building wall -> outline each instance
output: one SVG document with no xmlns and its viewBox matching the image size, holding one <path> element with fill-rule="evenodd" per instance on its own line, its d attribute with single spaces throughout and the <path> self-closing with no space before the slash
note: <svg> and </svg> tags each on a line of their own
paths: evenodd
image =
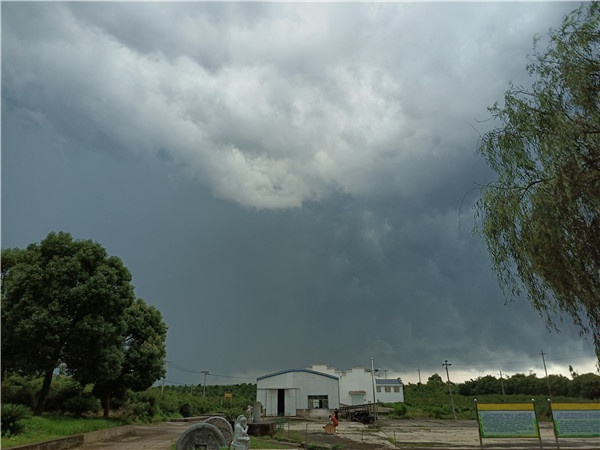
<svg viewBox="0 0 600 450">
<path fill-rule="evenodd" d="M 341 394 L 340 395 L 344 400 L 342 403 L 350 405 L 373 403 L 373 386 L 371 374 L 362 367 L 356 367 L 346 371 L 340 381 Z"/>
<path fill-rule="evenodd" d="M 340 396 L 340 404 L 345 405 L 355 405 L 373 403 L 373 380 L 369 371 L 363 367 L 355 367 L 349 370 L 343 372 L 324 364 L 316 364 L 310 367 L 313 370 L 333 375 L 339 376 Z M 403 387 L 401 383 L 396 379 L 375 379 L 376 390 L 375 395 L 376 401 L 388 403 L 395 402 L 404 402 Z M 394 392 L 394 386 L 397 386 L 399 392 Z M 389 387 L 391 392 L 386 392 L 385 387 Z M 377 388 L 378 384 L 380 388 L 378 392 Z"/>
<path fill-rule="evenodd" d="M 404 402 L 403 387 L 402 383 L 397 379 L 380 379 L 376 381 L 376 397 L 379 402 L 387 403 L 400 402 Z"/>
<path fill-rule="evenodd" d="M 264 376 L 257 379 L 257 401 L 261 402 L 267 416 L 276 416 L 281 414 L 281 407 L 279 403 L 281 396 L 279 392 L 283 390 L 283 394 L 285 410 L 283 412 L 285 416 L 307 415 L 298 412 L 314 410 L 308 402 L 308 396 L 327 396 L 328 408 L 323 410 L 322 415 L 318 410 L 315 414 L 327 416 L 330 410 L 339 407 L 338 377 L 303 369 L 301 370 L 288 370 Z"/>
<path fill-rule="evenodd" d="M 282 414 L 286 416 L 327 417 L 330 411 L 342 405 L 361 405 L 373 402 L 373 380 L 370 373 L 364 367 L 358 367 L 342 372 L 326 365 L 319 364 L 307 369 L 286 370 L 257 378 L 257 401 L 261 403 L 267 416 L 277 416 Z M 404 402 L 403 388 L 402 383 L 397 379 L 375 379 L 376 401 L 385 403 Z M 328 403 L 327 408 L 316 408 L 308 402 L 308 395 L 327 396 Z M 283 401 L 284 411 L 279 403 Z"/>
<path fill-rule="evenodd" d="M 310 368 L 324 373 L 335 374 L 339 376 L 340 394 L 340 403 L 344 405 L 357 405 L 371 403 L 373 402 L 373 381 L 371 377 L 371 373 L 367 371 L 364 367 L 355 367 L 343 372 L 339 371 L 334 368 L 325 365 L 317 364 Z"/>
</svg>

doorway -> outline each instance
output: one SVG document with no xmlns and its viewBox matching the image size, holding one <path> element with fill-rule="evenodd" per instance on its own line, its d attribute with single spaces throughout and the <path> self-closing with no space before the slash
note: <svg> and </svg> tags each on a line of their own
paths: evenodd
<svg viewBox="0 0 600 450">
<path fill-rule="evenodd" d="M 280 416 L 284 416 L 285 414 L 285 389 L 278 389 L 277 404 L 277 415 Z"/>
</svg>

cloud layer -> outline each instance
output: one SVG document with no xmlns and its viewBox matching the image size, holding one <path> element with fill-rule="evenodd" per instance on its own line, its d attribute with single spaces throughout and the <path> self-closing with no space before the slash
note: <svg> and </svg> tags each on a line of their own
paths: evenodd
<svg viewBox="0 0 600 450">
<path fill-rule="evenodd" d="M 117 152 L 139 158 L 164 160 L 210 188 L 219 197 L 257 208 L 289 208 L 339 192 L 355 195 L 395 192 L 410 197 L 435 182 L 446 168 L 438 161 L 466 151 L 461 145 L 474 139 L 473 122 L 485 118 L 485 106 L 498 98 L 509 80 L 522 76 L 524 57 L 530 48 L 532 31 L 544 31 L 545 24 L 555 22 L 560 9 L 554 5 L 444 4 L 271 4 L 265 5 L 192 3 L 184 6 L 158 3 L 144 6 L 133 4 L 104 5 L 70 4 L 8 5 L 5 15 L 3 55 L 12 62 L 4 67 L 3 90 L 12 103 L 48 118 L 61 134 L 89 143 L 106 142 Z"/>
<path fill-rule="evenodd" d="M 501 99 L 510 81 L 527 84 L 525 65 L 535 35 L 556 26 L 576 4 L 545 3 L 15 3 L 2 4 L 3 246 L 24 246 L 59 228 L 101 242 L 133 271 L 137 294 L 159 307 L 169 327 L 168 358 L 182 366 L 225 373 L 255 374 L 324 362 L 342 369 L 368 363 L 371 355 L 397 374 L 426 367 L 439 372 L 439 363 L 450 358 L 456 368 L 526 370 L 538 363 L 540 349 L 552 346 L 557 365 L 565 355 L 594 354 L 567 324 L 562 335 L 548 335 L 540 318 L 522 301 L 505 307 L 482 244 L 472 236 L 474 187 L 494 177 L 475 156 L 479 134 L 490 128 L 486 107 Z M 197 381 L 192 373 L 169 374 L 177 381 Z"/>
</svg>

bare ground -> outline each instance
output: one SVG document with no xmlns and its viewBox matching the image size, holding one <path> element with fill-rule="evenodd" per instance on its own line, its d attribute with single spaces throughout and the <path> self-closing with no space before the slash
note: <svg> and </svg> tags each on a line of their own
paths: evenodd
<svg viewBox="0 0 600 450">
<path fill-rule="evenodd" d="M 382 419 L 380 430 L 355 422 L 341 421 L 336 435 L 327 435 L 323 429 L 324 422 L 314 421 L 290 420 L 281 425 L 281 434 L 300 438 L 305 443 L 312 444 L 312 448 L 320 447 L 325 449 L 338 448 L 345 450 L 398 449 L 431 449 L 472 450 L 480 448 L 479 434 L 475 420 L 467 421 L 425 420 L 401 420 L 395 421 Z M 179 437 L 191 423 L 171 422 L 150 426 L 136 426 L 136 435 L 119 440 L 100 442 L 84 445 L 81 450 L 113 450 L 117 449 L 132 450 L 169 450 Z M 483 439 L 483 449 L 540 449 L 540 441 L 537 439 Z M 600 438 L 572 438 L 559 440 L 559 449 L 600 450 Z M 541 423 L 540 427 L 542 449 L 557 449 L 556 441 L 550 423 Z M 281 449 L 290 448 L 286 443 L 279 442 Z M 292 448 L 301 448 L 302 444 L 295 444 Z"/>
</svg>

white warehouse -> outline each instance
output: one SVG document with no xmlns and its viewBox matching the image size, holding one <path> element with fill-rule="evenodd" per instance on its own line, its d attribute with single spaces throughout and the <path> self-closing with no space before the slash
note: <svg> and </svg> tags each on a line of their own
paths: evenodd
<svg viewBox="0 0 600 450">
<path fill-rule="evenodd" d="M 292 369 L 273 373 L 257 378 L 257 401 L 261 403 L 267 416 L 294 416 L 327 417 L 332 409 L 339 408 L 339 380 L 337 376 L 319 372 L 309 369 Z"/>
</svg>

